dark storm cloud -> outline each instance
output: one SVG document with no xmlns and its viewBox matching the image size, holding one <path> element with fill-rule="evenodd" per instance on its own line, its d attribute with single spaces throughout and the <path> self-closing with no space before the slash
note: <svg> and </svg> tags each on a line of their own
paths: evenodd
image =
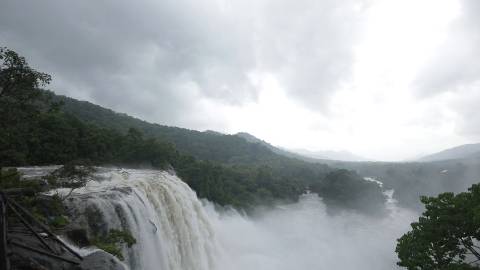
<svg viewBox="0 0 480 270">
<path fill-rule="evenodd" d="M 170 0 L 156 1 L 151 0 L 133 1 L 122 0 L 92 1 L 43 1 L 3 0 L 0 10 L 0 39 L 3 46 L 8 46 L 26 56 L 35 67 L 50 73 L 54 76 L 53 89 L 57 92 L 88 100 L 153 121 L 199 128 L 189 121 L 188 114 L 192 114 L 198 98 L 207 98 L 222 103 L 238 105 L 250 100 L 255 100 L 257 93 L 248 76 L 253 72 L 265 72 L 275 75 L 291 97 L 315 109 L 323 108 L 332 92 L 337 88 L 338 84 L 349 77 L 352 59 L 352 50 L 361 7 L 355 5 L 353 1 L 340 2 L 331 0 L 319 1 L 308 0 L 296 1 L 218 1 Z"/>
</svg>

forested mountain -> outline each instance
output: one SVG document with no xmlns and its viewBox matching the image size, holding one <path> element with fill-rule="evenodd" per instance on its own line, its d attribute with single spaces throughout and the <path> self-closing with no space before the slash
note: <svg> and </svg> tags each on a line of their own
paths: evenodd
<svg viewBox="0 0 480 270">
<path fill-rule="evenodd" d="M 245 209 L 260 204 L 269 204 L 279 200 L 295 201 L 311 186 L 320 182 L 328 183 L 316 192 L 323 197 L 332 189 L 328 189 L 329 178 L 334 169 L 326 165 L 310 163 L 276 154 L 263 144 L 249 142 L 243 138 L 233 135 L 225 135 L 210 131 L 202 132 L 153 124 L 88 103 L 61 96 L 41 89 L 50 82 L 50 76 L 32 69 L 23 57 L 6 48 L 0 48 L 0 153 L 0 170 L 6 166 L 46 165 L 71 163 L 99 165 L 113 165 L 131 167 L 146 167 L 173 170 L 201 197 L 222 205 L 231 205 Z M 355 173 L 343 174 L 344 185 L 352 185 L 363 179 Z M 343 204 L 347 207 L 363 209 L 354 204 Z M 378 191 L 375 184 L 370 183 L 366 186 Z M 379 202 L 376 207 L 382 208 L 383 204 Z M 353 194 L 345 199 L 354 198 Z"/>
<path fill-rule="evenodd" d="M 245 206 L 277 200 L 294 200 L 307 189 L 311 186 L 321 186 L 325 188 L 314 190 L 321 195 L 329 195 L 322 192 L 328 190 L 326 186 L 318 184 L 327 180 L 335 169 L 323 164 L 317 163 L 318 160 L 306 158 L 277 148 L 248 134 L 227 135 L 213 131 L 201 132 L 182 128 L 165 126 L 151 123 L 87 102 L 81 101 L 47 92 L 54 101 L 62 104 L 60 110 L 66 115 L 70 115 L 77 118 L 84 123 L 108 129 L 115 134 L 120 133 L 130 137 L 132 132 L 139 131 L 138 137 L 144 136 L 146 140 L 153 140 L 172 144 L 179 152 L 174 160 L 168 161 L 183 178 L 202 196 L 210 199 L 221 204 L 231 204 L 243 207 Z M 354 185 L 358 181 L 364 182 L 357 173 L 343 174 L 345 183 Z M 358 204 L 348 203 L 349 199 L 358 197 L 352 193 L 363 193 L 352 189 L 346 189 L 353 195 L 346 199 L 344 206 L 361 210 L 367 209 Z M 370 187 L 373 192 L 381 193 L 374 184 L 365 182 L 366 190 Z M 376 200 L 377 206 L 383 205 Z"/>
<path fill-rule="evenodd" d="M 199 131 L 150 123 L 124 114 L 115 112 L 97 105 L 84 101 L 80 101 L 64 96 L 55 96 L 54 100 L 63 102 L 61 110 L 69 114 L 74 115 L 79 119 L 88 123 L 97 125 L 102 127 L 109 128 L 125 133 L 130 128 L 134 128 L 140 131 L 147 137 L 156 138 L 172 142 L 179 151 L 193 156 L 198 159 L 219 162 L 229 164 L 255 164 L 273 161 L 279 158 L 269 147 L 264 144 L 252 143 L 240 136 L 232 135 L 227 135 L 212 131 L 199 132 Z"/>
<path fill-rule="evenodd" d="M 397 163 L 389 162 L 352 162 L 311 158 L 278 148 L 248 133 L 238 133 L 234 135 L 227 135 L 213 131 L 202 132 L 180 128 L 153 124 L 99 106 L 91 103 L 62 96 L 55 96 L 54 100 L 61 101 L 65 104 L 61 108 L 64 112 L 73 115 L 88 123 L 117 130 L 126 134 L 128 127 L 133 127 L 143 132 L 146 137 L 154 138 L 173 143 L 181 153 L 191 155 L 200 160 L 222 164 L 228 167 L 242 168 L 248 172 L 252 168 L 261 168 L 264 179 L 266 175 L 291 183 L 298 187 L 321 186 L 319 183 L 335 168 L 343 168 L 356 171 L 358 175 L 373 177 L 383 182 L 386 189 L 395 189 L 394 197 L 403 205 L 412 208 L 418 209 L 422 207 L 418 196 L 425 195 L 432 195 L 448 191 L 461 191 L 479 180 L 474 177 L 480 174 L 480 159 L 474 158 L 424 163 L 424 162 Z"/>
<path fill-rule="evenodd" d="M 247 133 L 243 132 L 232 135 L 223 134 L 218 132 L 209 130 L 202 132 L 183 128 L 173 127 L 151 123 L 142 120 L 122 113 L 118 113 L 111 110 L 86 101 L 81 101 L 61 95 L 54 95 L 54 100 L 64 103 L 61 110 L 69 114 L 74 115 L 83 121 L 100 126 L 117 130 L 121 132 L 126 132 L 130 126 L 141 131 L 148 137 L 163 139 L 174 143 L 178 150 L 202 160 L 207 160 L 230 164 L 248 164 L 269 163 L 277 160 L 282 156 L 312 163 L 320 163 L 324 164 L 328 161 L 309 157 L 290 152 L 274 146 Z"/>
<path fill-rule="evenodd" d="M 447 160 L 460 159 L 476 157 L 480 157 L 480 143 L 476 144 L 467 144 L 444 150 L 440 152 L 436 153 L 420 158 L 419 161 L 425 161 L 423 162 L 434 161 Z"/>
</svg>

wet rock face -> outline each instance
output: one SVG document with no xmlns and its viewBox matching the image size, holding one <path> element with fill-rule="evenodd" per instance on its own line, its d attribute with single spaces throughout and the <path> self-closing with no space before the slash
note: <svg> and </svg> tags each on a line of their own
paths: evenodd
<svg viewBox="0 0 480 270">
<path fill-rule="evenodd" d="M 28 233 L 11 233 L 9 236 L 11 256 L 9 258 L 12 269 L 17 270 L 74 270 L 78 268 L 77 263 L 70 263 L 60 259 L 51 256 L 47 256 L 37 252 L 27 249 L 31 248 L 45 252 L 52 253 L 44 248 L 32 234 Z M 53 250 L 55 254 L 62 258 L 67 259 L 73 262 L 79 262 L 79 260 L 71 254 L 67 252 L 62 246 L 48 238 L 43 238 Z M 14 244 L 18 242 L 21 246 Z"/>
<path fill-rule="evenodd" d="M 106 252 L 99 250 L 92 253 L 84 257 L 81 261 L 66 252 L 67 251 L 61 252 L 64 248 L 54 242 L 48 241 L 50 246 L 55 250 L 58 255 L 77 263 L 71 263 L 37 253 L 24 248 L 20 248 L 12 244 L 12 254 L 9 259 L 12 266 L 12 270 L 127 270 L 124 264 L 119 261 L 116 257 Z M 41 250 L 43 248 L 40 245 L 32 235 L 25 234 L 16 234 L 11 236 L 11 241 L 21 243 L 27 246 Z"/>
<path fill-rule="evenodd" d="M 90 245 L 90 239 L 88 238 L 88 234 L 87 229 L 81 228 L 73 228 L 65 231 L 65 234 L 69 240 L 76 244 L 76 245 L 80 247 L 84 247 Z"/>
<path fill-rule="evenodd" d="M 99 250 L 85 257 L 80 265 L 79 270 L 127 270 L 127 268 L 117 259 L 112 255 L 106 252 Z"/>
<path fill-rule="evenodd" d="M 100 194 L 88 195 L 74 195 L 65 201 L 68 216 L 71 221 L 64 229 L 63 234 L 76 245 L 80 247 L 90 246 L 95 237 L 101 235 L 107 235 L 109 228 L 108 221 L 108 217 L 103 214 L 101 210 L 102 206 L 95 203 L 101 198 L 108 198 L 112 200 L 117 199 L 114 197 L 124 193 L 128 194 L 132 192 L 130 188 L 115 188 L 112 192 L 108 192 Z"/>
<path fill-rule="evenodd" d="M 89 246 L 95 235 L 107 232 L 107 224 L 103 219 L 100 212 L 96 207 L 76 198 L 72 199 L 67 203 L 68 207 L 68 215 L 71 221 L 64 229 L 63 234 L 76 245 L 80 247 Z"/>
<path fill-rule="evenodd" d="M 17 253 L 10 256 L 10 264 L 14 270 L 31 270 L 29 269 L 42 270 L 55 269 L 55 267 L 52 267 L 52 264 L 47 265 L 44 260 L 40 262 L 34 259 L 36 258 L 27 257 L 32 254 L 19 254 Z M 60 270 L 65 266 L 63 265 L 62 264 L 61 268 L 57 268 Z M 64 268 L 67 269 L 69 268 Z"/>
</svg>

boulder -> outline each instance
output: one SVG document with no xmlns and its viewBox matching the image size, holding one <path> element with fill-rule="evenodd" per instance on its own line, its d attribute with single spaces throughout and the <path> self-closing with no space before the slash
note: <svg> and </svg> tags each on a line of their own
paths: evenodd
<svg viewBox="0 0 480 270">
<path fill-rule="evenodd" d="M 102 250 L 99 250 L 92 253 L 85 257 L 80 265 L 80 270 L 127 270 L 128 268 L 114 256 Z"/>
</svg>

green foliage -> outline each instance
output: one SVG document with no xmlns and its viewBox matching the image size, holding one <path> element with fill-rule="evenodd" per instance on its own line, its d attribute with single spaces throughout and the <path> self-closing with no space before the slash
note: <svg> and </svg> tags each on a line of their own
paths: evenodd
<svg viewBox="0 0 480 270">
<path fill-rule="evenodd" d="M 98 236 L 93 239 L 92 244 L 105 251 L 115 256 L 123 261 L 124 259 L 122 252 L 122 247 L 125 246 L 130 247 L 136 243 L 136 239 L 132 236 L 130 232 L 122 230 L 110 229 L 107 235 L 102 236 Z"/>
<path fill-rule="evenodd" d="M 319 194 L 328 204 L 339 207 L 358 210 L 365 212 L 374 214 L 381 213 L 384 208 L 385 198 L 378 184 L 371 182 L 365 180 L 355 172 L 342 169 L 331 172 L 325 177 L 324 181 L 315 183 L 311 186 L 311 190 Z"/>
<path fill-rule="evenodd" d="M 0 168 L 0 190 L 2 189 L 6 189 L 21 188 L 28 189 L 34 192 L 37 192 L 41 190 L 40 184 L 38 181 L 34 180 L 23 180 L 21 179 L 21 175 L 16 168 L 12 168 L 4 169 Z"/>
<path fill-rule="evenodd" d="M 88 165 L 80 165 L 76 162 L 69 162 L 59 168 L 48 175 L 44 177 L 47 181 L 51 189 L 56 188 L 69 188 L 73 189 L 85 186 L 87 182 L 92 175 L 95 170 L 94 168 Z"/>
<path fill-rule="evenodd" d="M 475 184 L 466 192 L 460 193 L 456 195 L 452 193 L 445 193 L 441 194 L 436 197 L 422 197 L 421 201 L 425 204 L 426 210 L 422 215 L 417 222 L 411 224 L 412 230 L 401 237 L 398 241 L 396 251 L 400 260 L 397 264 L 410 270 L 419 269 L 425 270 L 434 269 L 480 269 L 480 248 L 478 245 L 480 238 L 480 184 Z"/>
<path fill-rule="evenodd" d="M 38 220 L 47 225 L 53 230 L 61 229 L 70 223 L 70 221 L 67 216 L 66 210 L 61 197 L 57 195 L 49 196 L 41 196 L 36 194 L 33 196 L 24 196 L 17 198 L 18 202 L 24 207 L 31 212 L 34 217 Z"/>
<path fill-rule="evenodd" d="M 58 179 L 58 176 L 54 176 L 56 173 L 46 177 L 50 185 L 42 187 L 40 179 L 22 179 L 20 174 L 17 169 L 13 168 L 6 169 L 0 170 L 0 190 L 10 191 L 14 190 L 18 190 L 18 194 L 15 193 L 11 196 L 24 207 L 38 220 L 48 225 L 53 229 L 57 229 L 62 228 L 67 225 L 69 221 L 66 215 L 63 199 L 59 195 L 48 196 L 40 194 L 40 192 L 59 187 L 65 187 Z M 70 169 L 63 167 L 55 172 L 67 172 L 71 174 L 73 173 Z"/>
<path fill-rule="evenodd" d="M 62 228 L 68 225 L 70 223 L 69 218 L 63 215 L 58 215 L 60 216 L 55 216 L 49 223 L 49 225 L 55 228 Z"/>
<path fill-rule="evenodd" d="M 0 168 L 7 163 L 20 163 L 25 161 L 27 157 L 25 156 L 26 142 L 25 137 L 29 134 L 31 126 L 29 124 L 38 114 L 41 110 L 46 108 L 38 106 L 37 102 L 43 99 L 44 97 L 38 87 L 50 83 L 50 76 L 46 74 L 38 72 L 29 67 L 24 58 L 13 51 L 6 48 L 0 48 Z"/>
<path fill-rule="evenodd" d="M 192 159 L 191 163 L 182 162 L 176 166 L 179 176 L 186 180 L 187 182 L 197 193 L 201 197 L 207 198 L 222 205 L 231 205 L 242 208 L 247 208 L 258 204 L 271 202 L 275 199 L 280 200 L 296 200 L 303 190 L 300 186 L 295 186 L 293 182 L 289 182 L 277 176 L 273 175 L 266 176 L 262 175 L 262 171 L 271 170 L 266 167 L 255 168 L 245 167 L 230 167 L 218 165 L 208 162 L 199 162 Z"/>
</svg>

